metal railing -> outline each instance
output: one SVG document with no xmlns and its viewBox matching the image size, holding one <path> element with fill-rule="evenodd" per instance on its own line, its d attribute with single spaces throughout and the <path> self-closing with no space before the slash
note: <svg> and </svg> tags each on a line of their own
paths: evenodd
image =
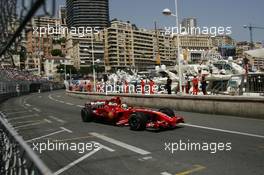
<svg viewBox="0 0 264 175">
<path fill-rule="evenodd" d="M 49 169 L 38 157 L 22 138 L 7 121 L 4 114 L 0 111 L 0 174 L 3 175 L 11 174 L 18 175 L 36 175 L 40 174 L 47 175 L 51 175 L 52 173 Z"/>
</svg>

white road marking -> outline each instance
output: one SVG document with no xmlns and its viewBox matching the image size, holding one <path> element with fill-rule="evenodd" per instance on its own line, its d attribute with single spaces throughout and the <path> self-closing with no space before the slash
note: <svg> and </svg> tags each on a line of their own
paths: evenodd
<svg viewBox="0 0 264 175">
<path fill-rule="evenodd" d="M 51 95 L 50 93 L 48 96 L 49 99 L 53 100 L 54 99 Z"/>
<path fill-rule="evenodd" d="M 32 109 L 38 112 L 41 112 L 41 110 L 37 108 L 34 108 Z"/>
<path fill-rule="evenodd" d="M 48 118 L 50 118 L 58 122 L 62 123 L 66 123 L 67 122 L 54 116 L 48 116 Z"/>
<path fill-rule="evenodd" d="M 74 133 L 72 131 L 63 127 L 59 127 L 62 129 L 70 133 Z"/>
<path fill-rule="evenodd" d="M 51 123 L 53 122 L 47 119 L 44 119 L 44 121 L 46 121 L 47 123 Z"/>
<path fill-rule="evenodd" d="M 31 105 L 29 104 L 25 104 L 26 106 L 31 107 Z"/>
<path fill-rule="evenodd" d="M 100 147 L 105 149 L 111 152 L 114 152 L 115 150 L 104 145 L 100 143 L 93 141 L 90 142 L 93 143 L 97 143 L 101 146 Z"/>
<path fill-rule="evenodd" d="M 161 175 L 173 175 L 167 172 L 162 172 Z"/>
<path fill-rule="evenodd" d="M 57 102 L 65 104 L 72 106 L 76 105 L 74 104 L 69 102 L 61 101 L 63 100 L 58 100 L 52 97 L 51 94 L 47 97 L 50 99 Z M 78 107 L 82 108 L 85 106 L 77 105 L 75 106 Z M 55 96 L 60 98 L 62 96 Z"/>
<path fill-rule="evenodd" d="M 23 108 L 19 109 L 15 108 L 3 108 L 5 109 L 1 111 L 5 113 L 12 112 L 17 112 L 22 110 L 26 110 Z"/>
<path fill-rule="evenodd" d="M 204 129 L 216 131 L 222 132 L 235 134 L 254 137 L 260 138 L 264 138 L 264 136 L 262 135 L 253 134 L 241 132 L 229 130 L 220 129 L 216 128 L 208 127 L 204 126 L 194 125 L 186 123 L 183 123 L 179 124 L 179 125 L 192 127 Z"/>
<path fill-rule="evenodd" d="M 25 113 L 29 111 L 16 111 L 14 112 L 10 112 L 6 113 L 6 115 L 10 115 L 14 114 Z"/>
<path fill-rule="evenodd" d="M 16 120 L 28 118 L 37 117 L 40 115 L 38 114 L 31 114 L 29 115 L 24 115 L 20 117 L 18 117 L 8 118 L 8 121 Z"/>
<path fill-rule="evenodd" d="M 50 136 L 63 132 L 66 132 L 64 131 L 69 132 L 70 131 L 71 134 L 73 132 L 69 130 L 65 128 L 61 127 L 60 126 L 61 130 L 54 132 L 49 134 L 34 138 L 31 139 L 26 141 L 26 142 L 30 142 L 44 138 Z"/>
<path fill-rule="evenodd" d="M 12 125 L 25 124 L 37 122 L 40 122 L 44 120 L 29 120 L 27 121 L 22 121 L 16 122 L 18 121 L 12 122 Z"/>
<path fill-rule="evenodd" d="M 146 160 L 152 159 L 152 157 L 150 156 L 146 156 L 148 157 L 144 157 L 141 159 Z"/>
<path fill-rule="evenodd" d="M 108 137 L 94 132 L 91 132 L 90 135 L 94 136 L 103 140 L 119 146 L 129 150 L 136 153 L 143 155 L 146 155 L 151 153 L 149 152 L 134 146 L 130 145 L 114 139 Z"/>
<path fill-rule="evenodd" d="M 137 160 L 142 161 L 149 160 L 153 158 L 152 156 L 148 156 L 146 157 L 140 158 Z"/>
<path fill-rule="evenodd" d="M 54 175 L 58 175 L 69 169 L 77 164 L 82 161 L 91 156 L 103 148 L 99 147 L 98 149 L 94 149 L 94 150 L 81 157 L 78 159 L 67 165 L 63 168 L 62 168 L 54 173 Z"/>
<path fill-rule="evenodd" d="M 42 124 L 48 121 L 44 120 L 43 121 L 29 124 L 22 125 L 20 126 L 14 127 L 14 129 L 24 128 L 25 127 L 37 125 Z M 50 121 L 49 120 L 49 122 L 50 122 Z"/>
</svg>

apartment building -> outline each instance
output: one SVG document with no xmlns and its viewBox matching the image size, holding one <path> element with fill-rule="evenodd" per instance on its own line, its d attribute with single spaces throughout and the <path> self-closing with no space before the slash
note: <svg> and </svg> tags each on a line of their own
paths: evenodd
<svg viewBox="0 0 264 175">
<path fill-rule="evenodd" d="M 98 66 L 104 66 L 104 50 L 102 33 L 99 34 L 89 35 L 88 35 L 84 37 L 80 37 L 77 35 L 68 35 L 66 41 L 67 56 L 71 59 L 72 59 L 74 67 L 76 67 L 78 70 L 82 68 L 89 67 L 93 64 L 93 53 L 94 55 L 94 60 Z"/>
<path fill-rule="evenodd" d="M 41 17 L 34 17 L 33 19 L 32 17 L 31 25 L 27 26 L 26 35 L 26 41 L 27 59 L 29 59 L 25 62 L 27 63 L 26 68 L 28 69 L 32 69 L 40 67 L 40 66 L 46 57 L 47 58 L 51 56 L 51 52 L 53 49 L 57 49 L 61 50 L 64 55 L 66 52 L 65 43 L 63 42 L 57 42 L 66 35 L 62 35 L 63 33 L 56 32 L 53 32 L 48 33 L 49 27 L 53 27 L 55 31 L 55 29 L 65 25 L 61 24 L 61 20 L 59 18 Z"/>
<path fill-rule="evenodd" d="M 156 64 L 174 65 L 176 58 L 175 46 L 172 41 L 170 37 L 162 35 L 163 32 L 136 28 L 136 26 L 128 22 L 124 22 L 116 20 L 113 20 L 109 28 L 104 29 L 103 33 L 104 39 L 104 50 L 105 54 L 104 56 L 106 68 L 108 70 L 113 69 L 136 68 L 140 70 L 144 70 L 154 68 Z"/>
</svg>

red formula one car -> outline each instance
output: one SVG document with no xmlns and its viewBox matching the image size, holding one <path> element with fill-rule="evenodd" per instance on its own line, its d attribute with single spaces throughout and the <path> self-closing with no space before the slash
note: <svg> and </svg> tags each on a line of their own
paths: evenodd
<svg viewBox="0 0 264 175">
<path fill-rule="evenodd" d="M 86 103 L 84 108 L 81 111 L 81 117 L 84 122 L 90 122 L 94 120 L 107 122 L 119 126 L 130 126 L 130 130 L 145 130 L 146 128 L 163 129 L 170 128 L 174 128 L 179 123 L 183 123 L 184 119 L 179 116 L 175 116 L 174 111 L 168 108 L 163 108 L 157 111 L 152 109 L 142 108 L 138 108 L 128 107 L 127 104 L 122 103 L 119 97 L 116 97 L 109 100 L 101 100 L 93 102 Z"/>
</svg>

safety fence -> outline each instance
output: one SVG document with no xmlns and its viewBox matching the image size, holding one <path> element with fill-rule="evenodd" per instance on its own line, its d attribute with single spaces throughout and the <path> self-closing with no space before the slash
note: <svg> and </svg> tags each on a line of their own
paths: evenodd
<svg viewBox="0 0 264 175">
<path fill-rule="evenodd" d="M 15 52 L 21 54 L 24 52 L 25 48 L 22 41 L 23 35 L 25 35 L 26 25 L 30 25 L 32 17 L 35 15 L 42 16 L 54 16 L 56 12 L 56 0 L 1 0 L 0 3 L 0 62 L 6 62 L 4 61 L 11 62 L 14 67 L 15 63 L 13 56 Z"/>
<path fill-rule="evenodd" d="M 56 0 L 0 0 L 0 65 L 3 63 L 11 63 L 14 68 L 16 65 L 14 59 L 14 54 L 23 55 L 25 50 L 22 40 L 25 34 L 26 26 L 30 24 L 32 17 L 38 12 L 38 16 L 54 16 L 56 8 Z M 43 174 L 47 175 L 52 174 L 48 168 L 43 163 L 12 127 L 8 123 L 3 113 L 0 112 L 0 174 L 3 175 L 7 174 L 22 175 L 28 175 Z M 21 72 L 13 71 L 5 71 L 2 75 L 0 71 L 0 103 L 7 99 L 17 96 L 23 95 L 28 93 L 52 90 L 63 88 L 63 85 L 54 82 L 30 81 L 21 81 L 14 77 L 15 75 L 21 76 Z M 28 79 L 27 75 L 23 78 Z"/>
<path fill-rule="evenodd" d="M 38 157 L 22 138 L 18 134 L 15 130 L 7 121 L 4 114 L 0 112 L 0 174 L 3 175 L 11 174 L 22 175 L 36 175 L 41 174 L 50 175 L 52 174 L 50 170 L 46 166 Z"/>
<path fill-rule="evenodd" d="M 40 174 L 47 175 L 52 174 L 51 172 L 32 150 L 22 138 L 18 134 L 14 129 L 8 122 L 5 115 L 0 111 L 0 174 L 3 175 L 7 174 L 22 175 L 36 175 Z M 0 81 L 0 103 L 10 98 L 31 93 L 32 92 L 47 91 L 61 89 L 65 86 L 59 83 L 49 82 L 39 82 L 17 81 Z"/>
</svg>

